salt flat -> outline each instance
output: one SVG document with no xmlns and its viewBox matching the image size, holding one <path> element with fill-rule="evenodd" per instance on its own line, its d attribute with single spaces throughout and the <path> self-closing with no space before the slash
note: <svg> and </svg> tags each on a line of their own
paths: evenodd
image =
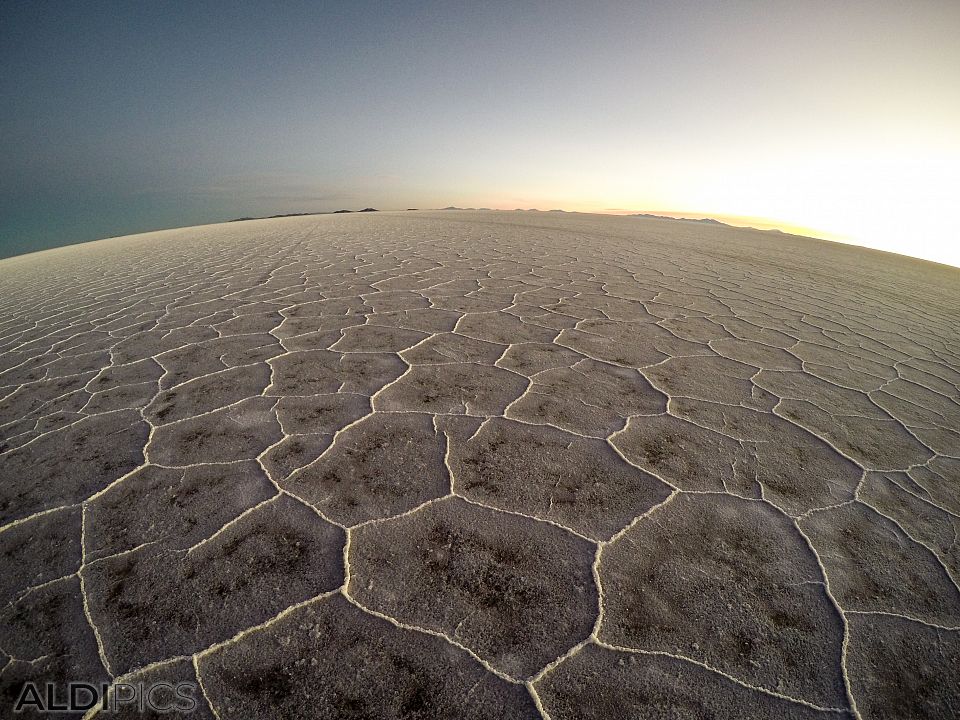
<svg viewBox="0 0 960 720">
<path fill-rule="evenodd" d="M 199 718 L 680 718 L 953 718 L 960 700 L 960 270 L 891 255 L 780 234 L 678 221 L 549 213 L 452 211 L 313 216 L 186 228 L 63 248 L 0 262 L 0 516 L 2 703 L 10 708 L 24 681 L 201 681 Z"/>
</svg>

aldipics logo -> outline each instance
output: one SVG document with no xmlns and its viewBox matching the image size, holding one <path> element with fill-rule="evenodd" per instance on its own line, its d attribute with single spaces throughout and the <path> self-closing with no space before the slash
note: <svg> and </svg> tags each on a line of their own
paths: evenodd
<svg viewBox="0 0 960 720">
<path fill-rule="evenodd" d="M 185 682 L 128 683 L 98 684 L 82 682 L 71 682 L 64 685 L 53 683 L 38 684 L 29 682 L 23 685 L 13 708 L 14 713 L 32 714 L 37 713 L 48 714 L 85 712 L 98 707 L 98 714 L 110 714 L 125 710 L 134 710 L 144 713 L 149 711 L 162 714 L 172 712 L 189 713 L 197 709 L 196 693 L 197 683 Z"/>
</svg>

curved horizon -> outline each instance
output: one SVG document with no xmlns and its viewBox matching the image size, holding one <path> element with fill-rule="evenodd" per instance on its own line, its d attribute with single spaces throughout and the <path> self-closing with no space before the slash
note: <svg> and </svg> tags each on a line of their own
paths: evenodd
<svg viewBox="0 0 960 720">
<path fill-rule="evenodd" d="M 268 3 L 211 2 L 113 7 L 66 2 L 50 13 L 39 3 L 5 3 L 0 10 L 0 151 L 0 257 L 90 239 L 220 219 L 356 207 L 488 206 L 689 215 L 785 230 L 960 266 L 960 244 L 951 211 L 960 182 L 960 4 L 921 0 L 908 6 L 888 0 L 857 4 L 730 1 L 714 8 L 695 2 L 493 3 L 464 7 L 424 0 L 414 3 L 289 3 L 281 13 Z"/>
<path fill-rule="evenodd" d="M 695 212 L 655 211 L 612 209 L 605 211 L 593 211 L 558 208 L 511 208 L 480 204 L 475 207 L 448 206 L 432 208 L 369 208 L 374 211 L 387 213 L 465 211 L 556 213 L 645 218 L 696 222 L 711 221 L 712 226 L 726 226 L 733 229 L 769 232 L 844 245 L 854 248 L 897 256 L 959 270 L 960 265 L 853 242 L 849 240 L 805 228 L 801 228 L 757 218 L 741 218 L 718 215 L 710 216 Z M 366 210 L 341 208 L 337 210 L 311 211 L 296 211 L 259 216 L 247 216 L 198 222 L 187 225 L 174 225 L 146 228 L 125 234 L 108 235 L 59 244 L 8 255 L 0 255 L 0 262 L 87 244 L 148 234 L 249 221 L 342 214 L 362 214 Z"/>
</svg>

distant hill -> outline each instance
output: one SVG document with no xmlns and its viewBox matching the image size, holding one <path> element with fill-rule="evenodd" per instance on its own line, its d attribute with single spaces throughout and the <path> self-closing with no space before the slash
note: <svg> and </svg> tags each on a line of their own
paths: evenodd
<svg viewBox="0 0 960 720">
<path fill-rule="evenodd" d="M 230 222 L 236 222 L 260 219 L 272 219 L 288 217 L 295 217 L 328 214 L 323 212 L 302 212 L 300 213 L 296 213 L 280 214 L 268 216 L 246 217 L 237 218 L 227 221 Z"/>
<path fill-rule="evenodd" d="M 262 219 L 270 219 L 328 214 L 361 213 L 378 212 L 377 208 L 367 207 L 360 210 L 341 209 L 334 211 L 306 212 L 279 214 L 267 216 L 245 217 L 235 218 L 228 222 L 235 222 Z M 643 218 L 700 223 L 710 225 L 728 227 L 739 227 L 711 218 L 692 218 L 676 217 L 647 213 L 632 213 L 624 216 Z M 442 210 L 475 210 L 478 208 L 465 208 L 454 206 L 443 207 Z M 535 208 L 516 208 L 517 212 L 542 212 Z M 550 209 L 549 213 L 564 213 L 569 212 L 561 209 Z M 488 208 L 479 208 L 479 210 L 491 210 Z M 408 210 L 415 210 L 418 208 L 408 208 Z"/>
<path fill-rule="evenodd" d="M 635 213 L 626 216 L 629 217 L 639 217 L 666 220 L 678 220 L 688 222 L 694 222 L 721 226 L 734 227 L 726 223 L 710 218 L 687 218 L 666 216 L 648 213 Z"/>
<path fill-rule="evenodd" d="M 379 212 L 376 208 L 368 207 L 358 211 L 343 209 L 333 211 L 304 212 L 294 213 L 279 214 L 268 216 L 242 217 L 229 220 L 228 222 L 236 222 L 263 219 L 273 219 L 291 217 L 311 216 L 315 215 L 336 214 L 359 212 Z"/>
</svg>

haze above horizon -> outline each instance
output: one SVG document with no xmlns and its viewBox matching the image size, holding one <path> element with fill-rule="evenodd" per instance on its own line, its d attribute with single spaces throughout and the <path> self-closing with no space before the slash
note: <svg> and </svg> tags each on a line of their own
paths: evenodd
<svg viewBox="0 0 960 720">
<path fill-rule="evenodd" d="M 341 209 L 463 206 L 559 208 L 587 212 L 644 212 L 703 217 L 833 239 L 960 266 L 960 245 L 953 216 L 960 175 L 960 2 L 757 2 L 682 2 L 374 3 L 285 3 L 168 2 L 154 5 L 9 2 L 0 7 L 0 257 L 106 236 L 256 215 Z"/>
</svg>

